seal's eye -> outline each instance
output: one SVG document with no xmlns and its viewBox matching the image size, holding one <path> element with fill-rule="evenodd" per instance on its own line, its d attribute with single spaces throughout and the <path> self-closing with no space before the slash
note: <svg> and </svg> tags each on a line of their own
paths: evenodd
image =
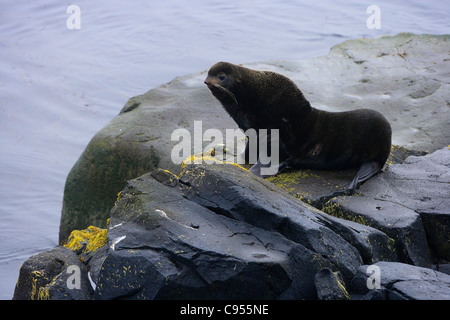
<svg viewBox="0 0 450 320">
<path fill-rule="evenodd" d="M 225 73 L 221 72 L 220 74 L 219 72 L 218 78 L 221 82 L 222 81 L 226 79 L 226 77 Z"/>
</svg>

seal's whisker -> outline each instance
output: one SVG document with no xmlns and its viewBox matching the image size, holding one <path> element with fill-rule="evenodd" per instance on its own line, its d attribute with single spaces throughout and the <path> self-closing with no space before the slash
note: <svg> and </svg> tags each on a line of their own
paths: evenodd
<svg viewBox="0 0 450 320">
<path fill-rule="evenodd" d="M 239 105 L 237 100 L 235 96 L 231 91 L 224 87 L 218 84 L 215 84 L 214 86 L 222 91 L 226 93 L 232 98 L 236 105 Z"/>
</svg>

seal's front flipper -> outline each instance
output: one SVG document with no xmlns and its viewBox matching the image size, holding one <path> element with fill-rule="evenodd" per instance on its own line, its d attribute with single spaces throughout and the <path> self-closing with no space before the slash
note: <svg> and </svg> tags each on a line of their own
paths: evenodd
<svg viewBox="0 0 450 320">
<path fill-rule="evenodd" d="M 379 162 L 373 161 L 371 162 L 367 162 L 363 163 L 358 171 L 355 176 L 353 180 L 347 189 L 350 191 L 355 191 L 359 184 L 369 179 L 379 172 L 382 168 Z"/>
</svg>

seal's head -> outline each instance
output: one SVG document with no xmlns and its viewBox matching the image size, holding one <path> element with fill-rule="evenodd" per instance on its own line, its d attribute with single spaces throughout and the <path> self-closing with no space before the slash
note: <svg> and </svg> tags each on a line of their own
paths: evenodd
<svg viewBox="0 0 450 320">
<path fill-rule="evenodd" d="M 225 62 L 218 62 L 209 69 L 208 74 L 204 82 L 208 87 L 216 98 L 223 103 L 227 103 L 227 100 L 231 99 L 231 102 L 237 104 L 238 106 L 238 102 L 236 98 L 235 91 L 237 86 L 241 81 L 239 74 L 239 69 L 235 65 Z"/>
<path fill-rule="evenodd" d="M 235 65 L 225 62 L 217 62 L 209 69 L 208 74 L 204 82 L 209 88 L 219 85 L 226 88 L 230 90 L 238 83 L 240 82 L 238 67 L 237 69 Z"/>
</svg>

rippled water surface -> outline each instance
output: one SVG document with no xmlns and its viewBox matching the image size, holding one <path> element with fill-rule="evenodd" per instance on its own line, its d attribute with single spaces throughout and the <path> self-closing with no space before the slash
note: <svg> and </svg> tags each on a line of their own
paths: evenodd
<svg viewBox="0 0 450 320">
<path fill-rule="evenodd" d="M 450 33 L 450 1 L 386 1 L 260 1 L 256 0 L 226 1 L 171 0 L 159 1 L 71 1 L 80 8 L 80 30 L 69 30 L 66 23 L 68 3 L 63 1 L 23 1 L 1 0 L 0 5 L 0 270 L 0 299 L 11 299 L 21 264 L 31 255 L 57 246 L 59 223 L 64 185 L 67 174 L 94 134 L 115 116 L 130 97 L 143 93 L 180 75 L 202 71 L 218 60 L 240 63 L 270 60 L 299 60 L 327 54 L 331 46 L 352 38 L 372 38 L 404 32 L 442 34 Z M 377 4 L 381 10 L 381 30 L 367 29 L 367 6 Z"/>
</svg>

